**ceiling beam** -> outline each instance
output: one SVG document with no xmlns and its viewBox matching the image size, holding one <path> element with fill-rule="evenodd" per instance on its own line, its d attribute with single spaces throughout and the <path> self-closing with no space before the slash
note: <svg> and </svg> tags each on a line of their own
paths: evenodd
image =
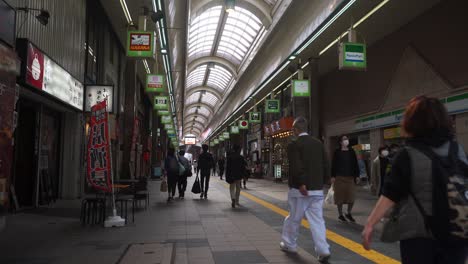
<svg viewBox="0 0 468 264">
<path fill-rule="evenodd" d="M 214 114 L 215 110 L 214 107 L 208 104 L 201 102 L 193 102 L 195 103 L 187 104 L 185 107 L 186 110 L 190 110 L 192 107 L 196 107 L 198 106 L 207 108 L 211 113 L 212 114 Z"/>
<path fill-rule="evenodd" d="M 187 71 L 189 75 L 194 69 L 201 65 L 207 64 L 211 62 L 218 64 L 225 67 L 233 76 L 236 80 L 238 76 L 237 73 L 237 68 L 233 63 L 226 59 L 221 57 L 213 56 L 206 56 L 194 60 L 188 64 Z"/>
<path fill-rule="evenodd" d="M 188 97 L 193 94 L 197 92 L 204 91 L 205 91 L 212 94 L 220 101 L 222 100 L 222 94 L 216 89 L 212 87 L 208 86 L 200 86 L 193 88 L 187 91 L 186 97 Z"/>
<path fill-rule="evenodd" d="M 198 113 L 192 113 L 186 116 L 183 117 L 187 120 L 188 120 L 194 117 L 200 117 L 204 119 L 203 122 L 204 120 L 207 124 L 208 120 L 209 117 L 206 116 L 202 114 Z"/>
</svg>

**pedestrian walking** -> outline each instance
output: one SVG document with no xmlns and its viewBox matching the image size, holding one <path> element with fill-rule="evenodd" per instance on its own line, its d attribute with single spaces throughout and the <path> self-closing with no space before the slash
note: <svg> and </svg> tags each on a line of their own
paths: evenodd
<svg viewBox="0 0 468 264">
<path fill-rule="evenodd" d="M 389 156 L 389 151 L 387 146 L 383 146 L 378 149 L 379 155 L 374 160 L 372 164 L 371 171 L 371 193 L 375 195 L 380 196 L 382 192 L 382 190 L 383 184 L 389 163 L 388 154 Z"/>
<path fill-rule="evenodd" d="M 304 214 L 309 223 L 315 250 L 318 255 L 319 262 L 327 264 L 330 257 L 330 251 L 329 246 L 326 240 L 326 231 L 325 222 L 323 216 L 323 209 L 324 193 L 323 188 L 330 178 L 328 162 L 322 142 L 318 139 L 308 135 L 306 131 L 308 126 L 306 119 L 302 117 L 297 117 L 293 124 L 293 134 L 298 137 L 288 145 L 287 152 L 289 163 L 289 176 L 288 183 L 289 187 L 288 198 L 289 214 L 284 221 L 280 248 L 284 251 L 293 253 L 297 253 L 297 240 L 299 230 Z"/>
<path fill-rule="evenodd" d="M 201 182 L 201 189 L 202 191 L 199 198 L 203 198 L 207 199 L 207 195 L 209 187 L 210 175 L 211 171 L 215 165 L 214 160 L 212 154 L 208 152 L 208 145 L 204 144 L 203 143 L 202 148 L 203 152 L 200 155 L 198 159 L 197 174 L 200 172 Z"/>
<path fill-rule="evenodd" d="M 168 185 L 168 197 L 167 202 L 169 202 L 174 199 L 173 198 L 175 194 L 177 184 L 179 177 L 179 164 L 177 159 L 175 155 L 175 149 L 170 147 L 167 152 L 167 156 L 165 160 L 164 166 Z"/>
<path fill-rule="evenodd" d="M 187 186 L 187 177 L 192 174 L 191 173 L 191 167 L 190 163 L 188 159 L 184 157 L 185 153 L 185 151 L 180 149 L 179 154 L 179 162 L 184 166 L 185 170 L 185 171 L 181 176 L 179 173 L 178 186 L 179 198 L 184 200 L 184 196 Z"/>
<path fill-rule="evenodd" d="M 462 146 L 454 141 L 452 122 L 445 107 L 438 99 L 419 96 L 411 100 L 406 108 L 402 124 L 402 128 L 406 137 L 406 146 L 395 156 L 389 174 L 384 179 L 382 194 L 368 219 L 362 234 L 364 248 L 370 250 L 372 234 L 375 226 L 390 209 L 392 217 L 384 225 L 381 239 L 385 242 L 399 242 L 402 264 L 409 264 L 421 263 L 428 264 L 466 264 L 468 259 L 468 227 L 466 223 L 466 202 L 463 197 L 466 193 L 466 187 L 459 182 L 467 182 L 468 161 Z"/>
<path fill-rule="evenodd" d="M 342 222 L 347 222 L 348 219 L 351 223 L 356 221 L 352 216 L 352 210 L 355 200 L 355 187 L 360 173 L 357 159 L 355 151 L 349 147 L 349 140 L 347 136 L 341 136 L 339 139 L 339 143 L 340 147 L 335 151 L 333 158 L 331 180 L 334 190 L 334 197 L 337 207 L 339 215 L 338 219 Z M 347 203 L 347 214 L 343 216 L 343 205 Z"/>
<path fill-rule="evenodd" d="M 237 205 L 239 205 L 239 200 L 241 188 L 241 181 L 247 172 L 247 165 L 246 161 L 242 155 L 240 155 L 240 145 L 233 145 L 233 151 L 228 155 L 226 163 L 226 180 L 230 185 L 230 192 L 232 204 L 231 204 L 233 209 Z"/>
<path fill-rule="evenodd" d="M 223 179 L 225 163 L 225 160 L 223 156 L 222 155 L 218 161 L 219 176 L 221 180 Z"/>
</svg>

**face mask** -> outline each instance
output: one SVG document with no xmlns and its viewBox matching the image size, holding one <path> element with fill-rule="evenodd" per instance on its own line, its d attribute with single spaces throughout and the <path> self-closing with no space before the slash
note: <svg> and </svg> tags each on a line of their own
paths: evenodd
<svg viewBox="0 0 468 264">
<path fill-rule="evenodd" d="M 387 150 L 383 150 L 381 153 L 383 157 L 387 157 L 389 155 L 389 151 Z"/>
<path fill-rule="evenodd" d="M 350 146 L 349 145 L 349 140 L 343 140 L 342 143 L 344 147 Z"/>
</svg>

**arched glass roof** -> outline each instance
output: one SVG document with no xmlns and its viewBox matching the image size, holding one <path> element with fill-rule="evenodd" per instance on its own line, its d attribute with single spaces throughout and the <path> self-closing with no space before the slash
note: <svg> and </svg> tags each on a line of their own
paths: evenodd
<svg viewBox="0 0 468 264">
<path fill-rule="evenodd" d="M 209 55 L 213 47 L 218 26 L 220 17 L 221 16 L 222 6 L 217 6 L 207 10 L 200 15 L 194 19 L 190 26 L 188 56 L 190 60 Z"/>
<path fill-rule="evenodd" d="M 196 68 L 188 75 L 187 80 L 186 86 L 188 90 L 189 89 L 195 87 L 202 86 L 206 73 L 207 65 L 205 64 L 206 65 L 201 65 Z"/>
<path fill-rule="evenodd" d="M 221 58 L 226 59 L 221 61 L 216 59 L 210 60 L 204 64 L 200 65 L 188 72 L 185 92 L 198 87 L 209 87 L 218 91 L 221 96 L 227 96 L 228 87 L 235 82 L 233 74 L 236 75 L 243 62 L 247 60 L 253 46 L 263 34 L 259 34 L 265 29 L 260 19 L 249 10 L 236 6 L 234 12 L 225 12 L 223 4 L 209 8 L 192 19 L 189 28 L 188 51 L 187 65 L 200 58 Z M 185 105 L 201 102 L 201 106 L 186 109 L 185 116 L 192 114 L 200 114 L 209 119 L 200 121 L 207 126 L 213 114 L 208 108 L 212 108 L 215 112 L 222 99 L 214 95 L 209 89 L 205 92 L 195 92 L 185 98 Z M 201 124 L 194 125 L 203 132 L 204 128 Z M 273 5 L 277 0 L 270 0 L 266 3 Z M 187 119 L 187 128 L 194 126 Z M 229 66 L 225 66 L 227 62 L 223 64 L 225 60 L 229 61 Z M 234 73 L 233 67 L 237 72 Z"/>
</svg>

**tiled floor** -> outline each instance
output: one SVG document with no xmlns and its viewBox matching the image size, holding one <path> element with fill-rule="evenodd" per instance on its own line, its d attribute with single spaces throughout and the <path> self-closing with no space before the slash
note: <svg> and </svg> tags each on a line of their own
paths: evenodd
<svg viewBox="0 0 468 264">
<path fill-rule="evenodd" d="M 159 182 L 150 182 L 151 196 L 151 207 L 145 211 L 141 210 L 137 212 L 136 221 L 123 228 L 83 227 L 79 225 L 79 201 L 60 201 L 52 208 L 20 213 L 8 217 L 6 230 L 0 234 L 0 263 L 65 263 L 168 263 L 187 264 L 198 263 L 202 264 L 259 263 L 318 263 L 315 258 L 309 231 L 302 227 L 299 239 L 300 250 L 298 255 L 289 255 L 279 250 L 280 235 L 283 216 L 276 214 L 269 209 L 249 199 L 241 198 L 241 207 L 232 210 L 227 187 L 216 177 L 212 177 L 208 200 L 200 200 L 198 195 L 187 193 L 185 200 L 177 199 L 170 203 L 166 203 L 166 194 L 159 193 Z M 336 209 L 330 205 L 324 209 L 328 228 L 356 242 L 360 241 L 361 225 L 376 200 L 364 192 L 359 192 L 355 213 L 359 224 L 344 224 L 336 222 Z M 247 185 L 249 193 L 287 210 L 286 203 L 287 185 L 273 183 L 267 180 L 259 180 L 253 179 Z M 348 250 L 345 246 L 331 243 L 333 257 L 330 263 L 373 263 L 365 258 Z M 386 244 L 376 243 L 376 250 L 398 260 L 398 248 L 396 244 Z"/>
</svg>

